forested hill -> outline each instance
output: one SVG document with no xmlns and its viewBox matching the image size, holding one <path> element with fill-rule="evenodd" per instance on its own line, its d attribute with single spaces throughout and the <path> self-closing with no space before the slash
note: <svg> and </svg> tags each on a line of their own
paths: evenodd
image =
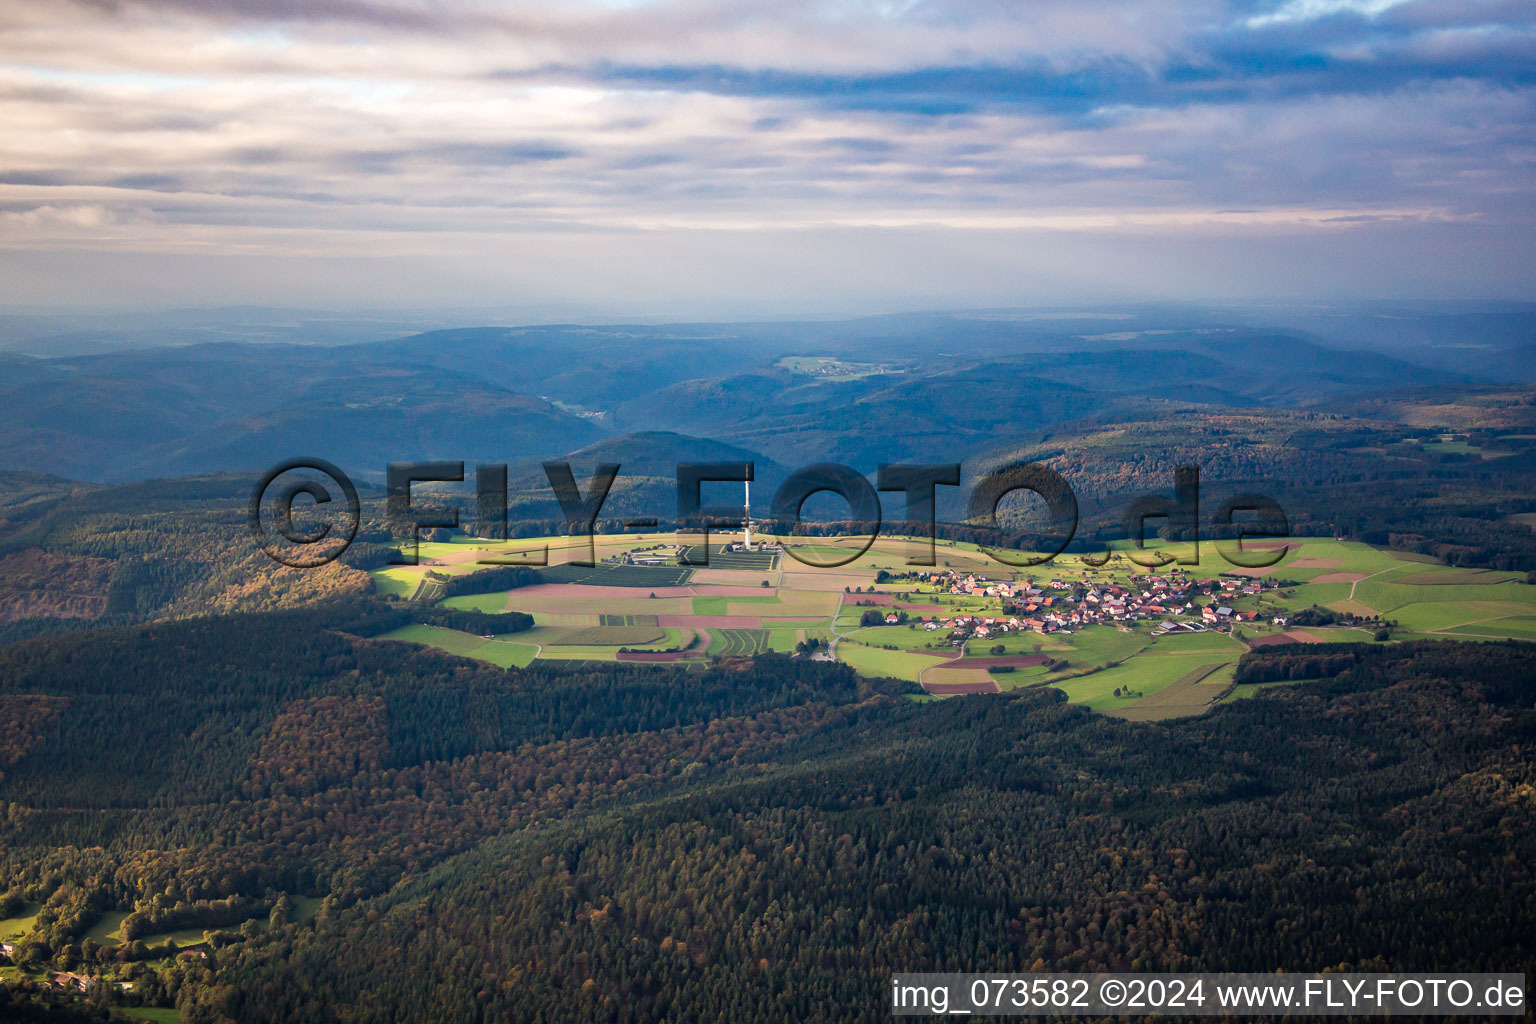
<svg viewBox="0 0 1536 1024">
<path fill-rule="evenodd" d="M 884 1020 L 884 981 L 892 970 L 1532 969 L 1536 926 L 1535 675 L 1530 644 L 1359 646 L 1314 653 L 1284 646 L 1247 658 L 1244 679 L 1327 676 L 1184 720 L 1142 725 L 1095 716 L 1043 690 L 921 704 L 834 666 L 769 655 L 693 671 L 666 666 L 543 667 L 511 672 L 369 637 L 392 622 L 374 602 L 340 602 L 309 611 L 203 619 L 43 638 L 1 649 L 0 917 L 36 912 L 20 961 L 135 980 L 137 999 L 179 1005 L 187 1022 Z M 165 934 L 204 928 L 207 959 L 166 959 Z"/>
</svg>

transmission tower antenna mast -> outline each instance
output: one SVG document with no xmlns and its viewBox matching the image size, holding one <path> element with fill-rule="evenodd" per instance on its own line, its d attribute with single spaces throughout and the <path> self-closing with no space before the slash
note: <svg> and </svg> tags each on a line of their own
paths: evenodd
<svg viewBox="0 0 1536 1024">
<path fill-rule="evenodd" d="M 745 486 L 744 527 L 744 548 L 750 552 L 752 543 L 751 534 L 750 491 L 750 481 L 746 481 Z"/>
</svg>

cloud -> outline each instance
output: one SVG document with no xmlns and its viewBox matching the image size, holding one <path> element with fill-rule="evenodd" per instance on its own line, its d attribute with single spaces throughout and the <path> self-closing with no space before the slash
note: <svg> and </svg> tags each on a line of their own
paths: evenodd
<svg viewBox="0 0 1536 1024">
<path fill-rule="evenodd" d="M 685 232 L 946 231 L 960 236 L 1007 231 L 1182 241 L 1215 233 L 1312 233 L 1320 240 L 1407 222 L 1433 232 L 1532 223 L 1536 130 L 1536 13 L 1513 0 L 1038 1 L 1033 3 L 782 0 L 622 3 L 123 0 L 50 4 L 0 2 L 0 250 L 228 254 L 275 260 L 284 252 L 407 259 L 487 252 L 487 237 L 573 239 L 635 233 L 672 245 Z"/>
</svg>

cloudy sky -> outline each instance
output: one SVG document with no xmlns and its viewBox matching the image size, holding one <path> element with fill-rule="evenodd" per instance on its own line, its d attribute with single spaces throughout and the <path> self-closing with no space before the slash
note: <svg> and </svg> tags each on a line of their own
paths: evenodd
<svg viewBox="0 0 1536 1024">
<path fill-rule="evenodd" d="M 1165 298 L 1536 297 L 1536 5 L 1529 0 L 745 0 L 507 0 L 0 0 L 0 303 L 27 305 L 557 306 L 652 315 L 759 315 Z"/>
</svg>

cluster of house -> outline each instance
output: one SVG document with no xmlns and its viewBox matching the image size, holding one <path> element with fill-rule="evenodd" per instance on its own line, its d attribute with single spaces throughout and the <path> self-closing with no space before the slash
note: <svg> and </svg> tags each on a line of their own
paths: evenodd
<svg viewBox="0 0 1536 1024">
<path fill-rule="evenodd" d="M 48 978 L 47 984 L 61 990 L 70 990 L 86 993 L 101 984 L 114 984 L 119 989 L 125 992 L 133 991 L 134 982 L 121 982 L 111 983 L 99 978 L 91 977 L 68 972 L 55 973 Z"/>
<path fill-rule="evenodd" d="M 1208 628 L 1223 630 L 1236 623 L 1258 619 L 1258 611 L 1238 612 L 1220 601 L 1261 594 L 1265 581 L 1240 577 L 1222 577 L 1212 580 L 1197 580 L 1176 569 L 1165 574 L 1142 577 L 1131 587 L 1093 580 L 1057 578 L 1046 581 L 1000 581 L 952 570 L 918 574 L 917 579 L 950 594 L 1001 599 L 1011 614 L 999 617 L 969 615 L 924 617 L 918 621 L 928 632 L 948 628 L 952 641 L 1024 630 L 1043 633 L 1066 632 L 1093 624 L 1120 623 L 1153 618 L 1164 618 L 1161 629 L 1198 631 Z M 1173 616 L 1190 617 L 1191 621 L 1175 622 Z"/>
<path fill-rule="evenodd" d="M 122 991 L 133 991 L 134 982 L 113 982 L 109 980 L 65 971 L 51 974 L 48 978 L 47 984 L 59 990 L 72 990 L 86 994 L 98 985 L 112 984 Z M 178 960 L 201 961 L 207 958 L 207 950 L 194 949 L 181 951 L 177 956 Z M 0 950 L 11 956 L 9 944 L 0 944 Z"/>
</svg>

